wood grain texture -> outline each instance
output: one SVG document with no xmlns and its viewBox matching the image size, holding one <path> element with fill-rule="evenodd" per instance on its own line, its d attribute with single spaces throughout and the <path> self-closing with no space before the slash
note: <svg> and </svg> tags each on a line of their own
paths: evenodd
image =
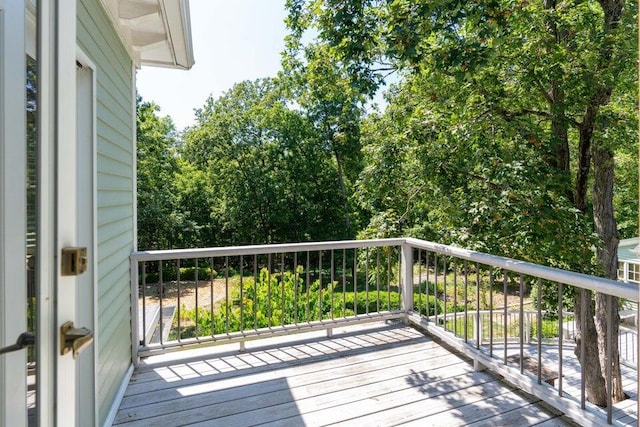
<svg viewBox="0 0 640 427">
<path fill-rule="evenodd" d="M 331 339 L 319 335 L 273 340 L 241 353 L 229 347 L 217 349 L 186 351 L 144 360 L 133 376 L 114 423 L 120 426 L 235 426 L 268 425 L 276 426 L 371 425 L 525 425 L 541 423 L 558 426 L 571 424 L 535 399 L 504 383 L 488 372 L 474 372 L 472 364 L 444 348 L 427 336 L 405 325 L 381 325 L 341 328 Z"/>
</svg>

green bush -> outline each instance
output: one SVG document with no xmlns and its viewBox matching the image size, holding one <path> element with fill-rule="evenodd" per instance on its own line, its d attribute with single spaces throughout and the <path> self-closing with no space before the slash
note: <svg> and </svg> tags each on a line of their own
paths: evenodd
<svg viewBox="0 0 640 427">
<path fill-rule="evenodd" d="M 203 336 L 256 328 L 260 328 L 351 316 L 355 314 L 362 314 L 401 309 L 401 296 L 397 291 L 377 290 L 339 293 L 338 282 L 320 284 L 318 280 L 306 285 L 302 268 L 298 267 L 297 272 L 270 274 L 266 268 L 261 270 L 256 283 L 253 278 L 248 278 L 244 284 L 242 298 L 238 290 L 228 302 L 214 308 L 212 316 L 211 309 L 186 310 L 183 315 L 191 320 L 194 324 L 180 331 L 180 337 Z M 444 304 L 430 295 L 427 301 L 426 294 L 417 294 L 413 296 L 415 310 L 426 315 L 428 306 L 430 316 L 434 314 L 436 306 L 439 314 L 444 312 Z M 447 312 L 453 312 L 455 308 L 451 302 L 447 302 Z M 458 307 L 458 311 L 464 308 Z"/>
</svg>

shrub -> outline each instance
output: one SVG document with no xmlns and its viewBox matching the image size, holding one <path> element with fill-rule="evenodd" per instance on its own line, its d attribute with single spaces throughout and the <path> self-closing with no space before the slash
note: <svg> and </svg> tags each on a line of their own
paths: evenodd
<svg viewBox="0 0 640 427">
<path fill-rule="evenodd" d="M 256 328 L 260 328 L 344 317 L 353 315 L 401 309 L 401 295 L 396 291 L 381 290 L 338 292 L 338 282 L 320 284 L 318 279 L 308 285 L 304 282 L 302 267 L 298 267 L 295 272 L 288 271 L 283 274 L 270 274 L 267 269 L 261 269 L 256 283 L 252 277 L 244 281 L 242 298 L 237 290 L 228 303 L 224 303 L 213 309 L 213 316 L 210 309 L 186 310 L 184 314 L 192 320 L 193 326 L 184 328 L 180 335 L 183 338 L 196 335 L 203 336 Z M 426 305 L 427 295 L 415 293 L 413 297 L 415 310 L 427 314 L 427 305 L 432 316 L 436 307 L 440 315 L 444 310 L 444 303 L 430 295 Z M 454 307 L 451 302 L 447 302 L 447 312 L 454 312 Z"/>
</svg>

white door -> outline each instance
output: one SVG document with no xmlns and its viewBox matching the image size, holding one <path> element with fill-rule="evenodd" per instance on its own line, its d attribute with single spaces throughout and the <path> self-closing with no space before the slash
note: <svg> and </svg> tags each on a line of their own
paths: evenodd
<svg viewBox="0 0 640 427">
<path fill-rule="evenodd" d="M 25 426 L 29 424 L 69 426 L 95 424 L 95 392 L 93 352 L 83 353 L 74 358 L 72 352 L 63 353 L 61 342 L 61 326 L 72 321 L 76 327 L 93 327 L 95 268 L 94 231 L 95 227 L 93 163 L 87 156 L 93 157 L 93 117 L 77 116 L 76 104 L 93 98 L 94 84 L 76 73 L 76 1 L 0 0 L 0 349 L 11 346 L 30 323 L 36 331 L 37 360 L 27 368 L 27 353 L 25 349 L 0 354 L 0 427 Z M 63 248 L 86 246 L 90 270 L 82 275 L 62 275 L 61 261 Z M 37 175 L 31 176 L 26 166 L 28 141 L 34 141 L 37 158 Z M 37 100 L 28 97 L 27 56 L 35 73 Z M 27 110 L 35 108 L 37 138 L 28 131 Z M 37 384 L 27 386 L 28 373 L 36 372 Z M 33 219 L 26 201 L 37 204 L 37 214 Z M 27 258 L 36 273 L 27 277 Z M 35 235 L 37 244 L 33 247 L 33 239 L 27 246 L 27 235 Z M 36 303 L 27 310 L 27 300 L 34 295 Z M 89 410 L 80 410 L 80 404 L 89 404 Z M 34 416 L 29 417 L 27 407 L 32 406 Z M 35 284 L 29 293 L 27 282 Z M 34 182 L 38 191 L 32 191 Z"/>
<path fill-rule="evenodd" d="M 27 326 L 26 245 L 26 137 L 25 128 L 26 106 L 25 84 L 26 80 L 25 2 L 17 0 L 0 0 L 0 104 L 0 329 L 0 348 L 14 344 L 18 336 L 25 331 Z M 23 349 L 0 355 L 0 426 L 27 426 L 26 380 L 27 351 Z"/>
</svg>

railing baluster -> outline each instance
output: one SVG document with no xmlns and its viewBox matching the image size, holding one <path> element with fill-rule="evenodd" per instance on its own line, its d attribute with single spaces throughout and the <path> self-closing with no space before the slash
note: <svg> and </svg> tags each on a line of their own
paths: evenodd
<svg viewBox="0 0 640 427">
<path fill-rule="evenodd" d="M 311 317 L 310 310 L 310 253 L 308 250 L 306 253 L 306 321 L 309 322 Z"/>
<path fill-rule="evenodd" d="M 455 336 L 459 336 L 457 328 L 457 316 L 458 312 L 457 309 L 458 305 L 457 304 L 457 285 L 458 259 L 454 257 L 454 262 L 453 293 L 453 330 Z"/>
<path fill-rule="evenodd" d="M 430 294 L 429 287 L 429 277 L 430 273 L 429 260 L 429 252 L 425 251 L 425 259 L 426 285 L 425 289 L 426 291 L 426 315 L 427 323 L 429 322 L 430 318 L 430 305 L 429 298 Z"/>
<path fill-rule="evenodd" d="M 418 258 L 417 256 L 418 264 L 418 313 L 422 313 L 422 290 L 421 292 L 422 284 L 422 269 L 421 256 L 422 252 L 419 248 L 418 251 Z"/>
<path fill-rule="evenodd" d="M 158 294 L 160 311 L 159 312 L 159 341 L 161 345 L 164 344 L 162 335 L 163 325 L 163 295 L 164 291 L 163 287 L 163 261 L 159 261 L 159 273 Z"/>
<path fill-rule="evenodd" d="M 605 369 L 607 392 L 607 420 L 608 424 L 612 424 L 612 419 L 613 403 L 612 399 L 613 391 L 612 376 L 613 354 L 613 324 L 615 317 L 618 314 L 613 312 L 613 299 L 610 295 L 606 295 L 606 311 L 607 315 L 606 326 L 607 335 L 606 340 L 606 369 Z"/>
<path fill-rule="evenodd" d="M 365 305 L 365 313 L 369 315 L 369 275 L 368 271 L 369 257 L 369 249 L 368 246 L 365 250 Z"/>
<path fill-rule="evenodd" d="M 584 359 L 586 352 L 585 334 L 586 328 L 586 320 L 587 306 L 588 302 L 586 297 L 589 292 L 579 289 L 576 291 L 580 293 L 580 304 L 581 308 L 580 329 L 581 333 L 580 340 L 580 353 Z M 584 410 L 586 407 L 586 387 L 585 382 L 586 376 L 585 369 L 581 367 L 581 408 Z"/>
<path fill-rule="evenodd" d="M 142 345 L 147 346 L 148 344 L 146 337 L 147 326 L 146 309 L 146 261 L 142 261 L 142 312 L 143 324 L 141 342 L 142 340 Z"/>
<path fill-rule="evenodd" d="M 299 282 L 298 259 L 298 254 L 297 250 L 294 254 L 293 266 L 294 270 L 294 324 L 298 326 L 299 320 L 298 316 L 299 310 Z"/>
<path fill-rule="evenodd" d="M 283 251 L 281 258 L 281 273 L 280 277 L 281 299 L 282 299 L 281 306 L 281 325 L 285 325 L 285 309 L 286 305 L 285 300 L 285 254 Z"/>
<path fill-rule="evenodd" d="M 392 248 L 388 246 L 387 251 L 387 282 L 386 286 L 387 294 L 387 305 L 388 311 L 392 311 L 391 300 L 391 281 L 392 277 L 391 262 L 391 256 Z M 398 276 L 398 291 L 400 291 L 400 276 Z"/>
<path fill-rule="evenodd" d="M 254 270 L 253 272 L 254 276 L 254 283 L 253 308 L 254 330 L 258 329 L 257 328 L 257 310 L 258 302 L 257 297 L 258 279 L 259 281 L 258 274 L 258 258 L 257 254 L 254 254 L 254 258 L 253 262 Z"/>
<path fill-rule="evenodd" d="M 243 331 L 245 330 L 244 301 L 244 289 L 243 285 L 244 285 L 243 281 L 244 271 L 244 262 L 243 257 L 244 256 L 240 255 L 239 262 L 240 263 L 239 268 L 240 282 L 239 286 L 240 312 L 240 330 Z"/>
<path fill-rule="evenodd" d="M 538 384 L 542 384 L 542 371 L 541 373 L 542 365 L 542 307 L 541 309 L 542 301 L 542 280 L 538 277 L 537 286 L 537 320 L 536 318 L 537 326 L 537 372 Z"/>
<path fill-rule="evenodd" d="M 345 318 L 347 317 L 346 310 L 346 260 L 347 254 L 346 249 L 343 249 L 342 252 L 342 309 L 343 317 Z"/>
<path fill-rule="evenodd" d="M 563 320 L 563 286 L 561 282 L 557 282 L 558 289 L 558 344 L 558 351 L 559 359 L 558 376 L 559 374 L 558 383 L 558 395 L 562 397 L 563 376 L 562 372 L 563 368 L 563 330 L 562 326 Z"/>
<path fill-rule="evenodd" d="M 405 304 L 408 302 L 405 298 L 406 294 L 404 288 L 406 288 L 407 283 L 402 283 L 402 278 L 405 277 L 405 280 L 409 280 L 412 284 L 413 280 L 412 270 L 413 260 L 413 252 L 409 248 L 398 246 L 398 288 L 400 309 L 410 307 L 413 311 L 413 298 L 411 297 L 410 301 L 410 305 Z M 409 269 L 403 273 L 404 260 L 403 250 L 408 250 L 407 256 L 409 260 L 410 264 Z"/>
<path fill-rule="evenodd" d="M 468 263 L 466 259 L 463 264 L 464 272 L 464 320 L 463 324 L 464 330 L 464 340 L 466 344 L 468 341 Z"/>
<path fill-rule="evenodd" d="M 213 337 L 215 334 L 214 322 L 215 304 L 215 278 L 214 259 L 212 256 L 210 259 L 210 310 L 211 328 L 210 335 Z"/>
<path fill-rule="evenodd" d="M 476 349 L 480 348 L 482 333 L 482 327 L 480 315 L 480 265 L 477 261 L 476 264 L 476 317 L 475 327 L 476 335 Z M 490 345 L 490 355 L 491 355 L 492 349 Z M 489 270 L 490 277 L 491 279 L 491 270 Z"/>
<path fill-rule="evenodd" d="M 198 276 L 198 257 L 195 260 L 195 272 L 194 276 L 195 280 L 195 307 L 196 329 L 196 337 L 200 337 L 199 309 L 198 292 L 199 285 Z M 178 278 L 180 273 L 180 265 L 178 259 Z"/>
<path fill-rule="evenodd" d="M 330 276 L 331 274 L 330 281 L 330 301 L 331 299 L 330 316 L 333 321 L 334 319 L 334 287 L 335 275 L 334 270 L 335 264 L 334 255 L 334 251 L 335 250 L 331 249 L 330 254 L 331 258 L 330 267 L 331 271 Z"/>
<path fill-rule="evenodd" d="M 322 270 L 323 266 L 322 257 L 322 250 L 320 250 L 319 253 L 318 267 L 319 271 L 319 296 L 319 300 L 318 305 L 319 303 L 319 309 L 318 320 L 322 320 L 323 318 L 323 287 L 322 276 L 323 278 Z"/>
<path fill-rule="evenodd" d="M 437 253 L 434 253 L 434 315 L 435 313 L 434 320 L 436 325 L 440 325 L 438 323 L 438 305 L 439 307 L 438 300 L 438 257 Z"/>
<path fill-rule="evenodd" d="M 229 257 L 225 255 L 225 334 L 229 334 L 230 330 L 229 319 Z"/>
<path fill-rule="evenodd" d="M 272 254 L 270 252 L 267 256 L 267 268 L 268 272 L 267 285 L 267 306 L 268 328 L 272 327 L 272 308 L 271 293 L 272 271 L 271 258 Z"/>
<path fill-rule="evenodd" d="M 504 328 L 503 326 L 504 340 L 504 363 L 507 364 L 508 348 L 508 305 L 507 301 L 508 291 L 508 280 L 507 271 L 504 269 L 502 270 L 503 274 L 503 315 L 504 317 L 503 322 Z"/>
<path fill-rule="evenodd" d="M 491 358 L 493 355 L 493 350 L 494 328 L 494 324 L 493 320 L 494 316 L 493 310 L 494 306 L 493 290 L 494 286 L 494 276 L 493 267 L 489 266 L 489 327 L 489 354 Z"/>
<path fill-rule="evenodd" d="M 376 312 L 380 312 L 380 279 L 379 275 L 380 271 L 380 248 L 376 248 L 376 302 Z"/>
<path fill-rule="evenodd" d="M 176 261 L 177 265 L 177 321 L 177 340 L 180 341 L 181 339 L 181 292 L 180 263 L 179 259 Z M 197 309 L 196 311 L 196 317 L 197 315 Z M 196 324 L 197 326 L 197 321 Z"/>
<path fill-rule="evenodd" d="M 447 331 L 447 300 L 448 296 L 447 291 L 447 278 L 448 270 L 447 257 L 443 255 L 443 322 L 444 330 Z"/>
<path fill-rule="evenodd" d="M 524 302 L 523 304 L 524 286 L 523 277 L 521 274 L 519 277 L 519 324 L 520 346 L 520 370 L 521 374 L 524 374 L 524 322 Z"/>
<path fill-rule="evenodd" d="M 353 249 L 354 253 L 354 258 L 352 283 L 354 295 L 354 315 L 358 315 L 358 294 L 357 281 L 357 277 L 358 261 L 357 263 L 358 255 L 358 250 L 359 249 L 355 248 Z"/>
</svg>

